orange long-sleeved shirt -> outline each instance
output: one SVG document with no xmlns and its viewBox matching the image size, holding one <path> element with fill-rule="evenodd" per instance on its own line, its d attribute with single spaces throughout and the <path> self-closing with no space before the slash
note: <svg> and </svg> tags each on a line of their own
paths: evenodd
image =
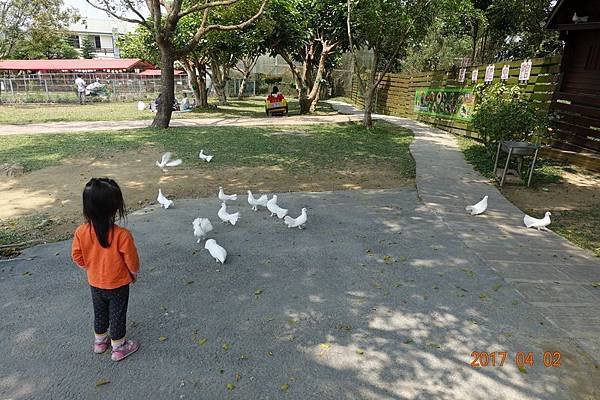
<svg viewBox="0 0 600 400">
<path fill-rule="evenodd" d="M 80 225 L 76 230 L 72 245 L 72 257 L 76 264 L 86 270 L 89 284 L 94 287 L 105 289 L 114 289 L 128 284 L 133 281 L 132 275 L 139 273 L 140 263 L 133 237 L 127 229 L 115 225 L 110 234 L 109 240 L 111 244 L 107 249 L 101 246 L 90 223 Z"/>
</svg>

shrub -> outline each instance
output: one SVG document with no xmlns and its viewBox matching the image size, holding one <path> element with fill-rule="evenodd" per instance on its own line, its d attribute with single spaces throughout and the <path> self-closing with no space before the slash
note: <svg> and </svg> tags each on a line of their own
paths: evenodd
<svg viewBox="0 0 600 400">
<path fill-rule="evenodd" d="M 548 122 L 547 114 L 538 111 L 536 105 L 527 99 L 519 86 L 506 86 L 500 83 L 489 85 L 478 85 L 475 89 L 477 100 L 472 120 L 473 128 L 479 132 L 484 143 L 489 147 L 501 140 L 529 141 L 535 133 L 543 133 L 547 130 Z"/>
</svg>

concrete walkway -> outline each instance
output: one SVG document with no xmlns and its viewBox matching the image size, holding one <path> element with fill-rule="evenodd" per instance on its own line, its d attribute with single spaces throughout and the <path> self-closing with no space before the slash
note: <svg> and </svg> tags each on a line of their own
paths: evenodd
<svg viewBox="0 0 600 400">
<path fill-rule="evenodd" d="M 185 119 L 172 119 L 170 126 L 175 127 L 233 126 L 270 126 L 342 123 L 359 120 L 360 116 L 337 114 L 339 115 L 299 115 L 287 117 L 237 118 L 207 118 Z M 80 132 L 106 131 L 141 128 L 147 128 L 152 120 L 133 120 L 131 121 L 92 121 L 70 122 L 35 123 L 24 125 L 5 124 L 0 126 L 0 136 L 17 135 L 29 135 Z"/>
<path fill-rule="evenodd" d="M 407 119 L 377 114 L 373 117 L 413 130 L 416 137 L 410 149 L 416 163 L 418 193 L 422 201 L 442 218 L 449 230 L 453 232 L 489 266 L 497 272 L 531 304 L 537 308 L 553 326 L 563 330 L 566 336 L 573 338 L 600 364 L 600 288 L 591 286 L 593 282 L 600 282 L 600 259 L 572 244 L 562 237 L 552 232 L 541 232 L 523 227 L 523 212 L 507 200 L 489 180 L 483 177 L 467 164 L 457 144 L 454 136 L 436 128 Z M 483 215 L 474 217 L 465 214 L 464 206 L 480 200 L 485 195 L 489 196 L 489 210 Z M 361 115 L 360 111 L 348 104 L 337 102 L 330 102 L 339 112 L 352 115 Z"/>
</svg>

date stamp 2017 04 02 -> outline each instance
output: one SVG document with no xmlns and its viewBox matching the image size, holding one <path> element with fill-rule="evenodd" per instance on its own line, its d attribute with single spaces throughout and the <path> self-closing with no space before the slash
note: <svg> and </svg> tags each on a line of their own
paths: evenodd
<svg viewBox="0 0 600 400">
<path fill-rule="evenodd" d="M 470 365 L 474 367 L 503 366 L 509 355 L 508 352 L 481 352 L 473 351 L 471 354 L 471 360 Z M 529 366 L 533 367 L 535 363 L 535 357 L 533 352 L 524 352 L 520 351 L 515 353 L 514 358 L 514 362 L 518 367 Z M 561 366 L 561 352 L 557 351 L 547 351 L 543 353 L 542 362 L 545 367 L 557 367 Z"/>
</svg>

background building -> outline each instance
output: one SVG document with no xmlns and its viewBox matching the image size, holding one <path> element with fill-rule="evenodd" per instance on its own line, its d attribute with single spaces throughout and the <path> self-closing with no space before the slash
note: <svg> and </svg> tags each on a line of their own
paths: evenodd
<svg viewBox="0 0 600 400">
<path fill-rule="evenodd" d="M 89 37 L 94 49 L 94 54 L 95 58 L 103 59 L 112 58 L 120 58 L 119 50 L 116 44 L 116 40 L 119 35 L 133 31 L 137 27 L 133 24 L 118 20 L 114 20 L 84 17 L 77 23 L 70 26 L 70 30 L 72 31 L 71 42 L 74 48 L 81 52 L 82 43 L 85 37 Z"/>
</svg>

